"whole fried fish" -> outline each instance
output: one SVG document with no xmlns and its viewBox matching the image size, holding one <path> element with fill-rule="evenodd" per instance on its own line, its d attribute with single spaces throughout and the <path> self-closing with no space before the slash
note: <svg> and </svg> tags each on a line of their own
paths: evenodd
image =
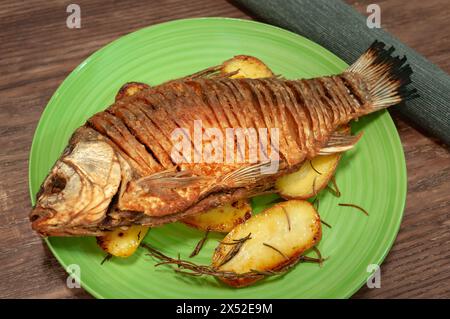
<svg viewBox="0 0 450 319">
<path fill-rule="evenodd" d="M 407 89 L 412 71 L 404 58 L 392 57 L 393 48 L 386 49 L 383 43 L 375 42 L 359 59 L 342 74 L 304 80 L 287 80 L 279 78 L 249 79 L 235 79 L 213 76 L 208 71 L 153 87 L 145 87 L 133 96 L 125 96 L 102 112 L 96 114 L 74 133 L 67 147 L 46 178 L 37 195 L 37 202 L 30 215 L 33 229 L 45 236 L 101 235 L 113 228 L 135 224 L 154 226 L 176 221 L 219 205 L 264 192 L 272 188 L 277 177 L 298 169 L 304 161 L 318 155 L 345 151 L 353 147 L 360 136 L 346 136 L 336 130 L 351 120 L 407 100 L 415 95 L 415 90 Z M 248 141 L 251 132 L 258 142 L 241 143 L 234 132 L 238 129 Z M 222 147 L 217 147 L 217 141 L 222 139 Z M 254 160 L 255 149 L 260 156 Z"/>
</svg>

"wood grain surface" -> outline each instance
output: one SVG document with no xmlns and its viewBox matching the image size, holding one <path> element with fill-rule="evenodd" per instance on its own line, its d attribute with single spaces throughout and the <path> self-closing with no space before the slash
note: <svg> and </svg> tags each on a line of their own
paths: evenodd
<svg viewBox="0 0 450 319">
<path fill-rule="evenodd" d="M 252 19 L 248 14 L 226 1 L 195 0 L 187 2 L 178 0 L 132 1 L 75 1 L 82 9 L 82 29 L 67 29 L 66 22 L 68 1 L 9 1 L 0 2 L 0 237 L 0 298 L 91 298 L 83 289 L 66 289 L 66 274 L 38 236 L 31 231 L 28 219 L 30 204 L 28 188 L 28 158 L 33 134 L 43 109 L 58 86 L 77 65 L 91 54 L 109 42 L 123 35 L 149 25 L 180 18 L 208 16 L 219 16 Z M 396 242 L 381 268 L 382 284 L 380 289 L 363 288 L 353 297 L 360 298 L 450 298 L 450 154 L 447 148 L 401 119 L 393 112 L 405 151 L 408 173 L 408 194 L 404 218 Z M 368 3 L 379 3 L 382 10 L 382 26 L 445 70 L 450 72 L 450 7 L 447 0 L 388 0 L 381 1 L 347 1 L 364 13 Z"/>
</svg>

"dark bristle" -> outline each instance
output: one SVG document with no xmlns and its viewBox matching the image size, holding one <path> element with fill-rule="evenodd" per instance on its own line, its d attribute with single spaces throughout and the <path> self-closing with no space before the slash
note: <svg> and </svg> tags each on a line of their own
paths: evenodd
<svg viewBox="0 0 450 319">
<path fill-rule="evenodd" d="M 395 49 L 392 45 L 387 51 L 387 54 L 390 55 L 395 51 Z"/>
<path fill-rule="evenodd" d="M 414 88 L 410 90 L 406 92 L 405 93 L 403 97 L 405 102 L 406 101 L 411 100 L 415 98 L 419 98 L 420 96 L 417 89 Z"/>
</svg>

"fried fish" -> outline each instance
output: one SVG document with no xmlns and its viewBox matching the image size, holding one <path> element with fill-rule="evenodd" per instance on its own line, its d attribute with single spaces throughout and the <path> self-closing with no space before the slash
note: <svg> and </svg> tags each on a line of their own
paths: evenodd
<svg viewBox="0 0 450 319">
<path fill-rule="evenodd" d="M 361 136 L 346 136 L 336 129 L 352 120 L 402 102 L 415 96 L 415 90 L 407 89 L 412 71 L 405 58 L 393 57 L 393 48 L 386 49 L 383 43 L 375 41 L 358 60 L 341 74 L 309 79 L 291 80 L 275 77 L 256 79 L 233 78 L 215 75 L 214 68 L 183 78 L 167 82 L 155 87 L 144 86 L 134 95 L 122 94 L 120 98 L 105 110 L 94 115 L 72 135 L 68 145 L 44 181 L 36 197 L 36 204 L 30 215 L 33 229 L 44 236 L 99 236 L 112 229 L 135 224 L 155 226 L 173 222 L 205 211 L 213 207 L 268 191 L 273 188 L 276 179 L 299 168 L 305 160 L 309 160 L 318 155 L 345 151 L 352 148 Z"/>
</svg>

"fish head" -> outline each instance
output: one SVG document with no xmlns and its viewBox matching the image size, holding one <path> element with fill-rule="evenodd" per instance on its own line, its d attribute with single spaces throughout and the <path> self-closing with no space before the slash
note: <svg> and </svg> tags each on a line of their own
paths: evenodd
<svg viewBox="0 0 450 319">
<path fill-rule="evenodd" d="M 101 232 L 101 223 L 105 219 L 108 208 L 114 196 L 118 191 L 121 179 L 120 161 L 113 147 L 98 133 L 93 130 L 85 132 L 88 128 L 84 128 L 75 133 L 61 157 L 55 164 L 42 185 L 36 197 L 36 203 L 30 214 L 33 229 L 44 236 L 58 236 L 95 235 Z"/>
</svg>

